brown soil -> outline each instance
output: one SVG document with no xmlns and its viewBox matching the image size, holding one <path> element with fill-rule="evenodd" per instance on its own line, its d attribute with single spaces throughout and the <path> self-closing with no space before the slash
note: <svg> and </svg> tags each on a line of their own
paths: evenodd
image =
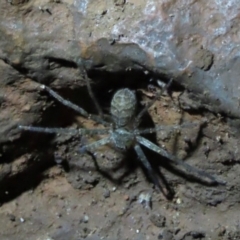
<svg viewBox="0 0 240 240">
<path fill-rule="evenodd" d="M 48 143 L 44 144 L 37 139 L 43 134 L 27 133 L 28 139 L 24 138 L 25 151 L 13 163 L 1 165 L 1 177 L 4 181 L 8 175 L 12 175 L 11 180 L 5 180 L 6 185 L 1 187 L 5 191 L 1 196 L 3 204 L 0 209 L 0 227 L 1 239 L 37 239 L 41 240 L 54 239 L 96 239 L 137 239 L 239 239 L 239 193 L 238 189 L 239 183 L 237 178 L 239 166 L 237 130 L 233 127 L 229 127 L 223 119 L 208 112 L 204 113 L 200 112 L 190 113 L 181 110 L 178 106 L 178 92 L 173 92 L 172 97 L 167 94 L 163 95 L 149 110 L 150 115 L 144 118 L 143 125 L 154 126 L 152 122 L 168 126 L 183 124 L 182 128 L 176 132 L 170 126 L 154 135 L 149 135 L 149 139 L 155 141 L 171 153 L 184 160 L 189 164 L 212 174 L 218 178 L 227 182 L 226 186 L 207 186 L 184 177 L 171 170 L 160 167 L 161 173 L 174 195 L 172 199 L 168 199 L 156 190 L 141 167 L 135 155 L 131 152 L 125 155 L 116 152 L 110 145 L 100 149 L 93 155 L 78 153 L 78 146 L 99 139 L 95 137 L 90 138 L 75 136 L 74 137 L 62 135 L 52 138 L 46 137 Z M 101 127 L 90 121 L 78 116 L 71 125 L 78 125 L 90 128 Z M 164 160 L 159 156 L 146 151 L 147 156 L 151 163 L 157 166 L 164 164 Z M 152 92 L 138 90 L 142 97 L 142 105 L 150 100 Z M 27 144 L 34 141 L 38 144 L 42 144 L 41 153 L 37 151 L 31 151 Z M 52 153 L 60 159 L 65 164 L 59 165 L 53 164 Z M 145 202 L 141 199 L 150 195 L 150 202 Z M 40 101 L 43 108 L 48 105 L 48 101 Z M 14 178 L 14 173 L 19 173 L 22 169 L 23 173 Z M 201 127 L 202 122 L 207 119 L 208 123 Z M 29 170 L 25 172 L 26 165 Z M 35 85 L 31 87 L 36 90 Z"/>
</svg>

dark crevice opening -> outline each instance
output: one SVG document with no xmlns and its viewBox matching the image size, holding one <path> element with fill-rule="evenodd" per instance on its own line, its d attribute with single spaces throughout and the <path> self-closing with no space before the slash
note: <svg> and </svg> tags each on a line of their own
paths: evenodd
<svg viewBox="0 0 240 240">
<path fill-rule="evenodd" d="M 47 59 L 49 61 L 49 65 L 51 65 L 53 63 L 57 64 L 58 66 L 59 64 L 59 67 L 73 68 L 77 68 L 77 64 L 73 61 L 68 60 L 60 58 L 48 57 L 44 58 Z"/>
</svg>

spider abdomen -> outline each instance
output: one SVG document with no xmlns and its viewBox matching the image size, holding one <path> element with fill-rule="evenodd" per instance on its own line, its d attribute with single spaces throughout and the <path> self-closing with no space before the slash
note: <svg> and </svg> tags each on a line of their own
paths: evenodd
<svg viewBox="0 0 240 240">
<path fill-rule="evenodd" d="M 120 90 L 115 93 L 111 102 L 111 113 L 114 123 L 119 127 L 126 126 L 133 118 L 135 114 L 137 99 L 136 101 L 136 96 L 134 92 L 126 88 Z"/>
</svg>

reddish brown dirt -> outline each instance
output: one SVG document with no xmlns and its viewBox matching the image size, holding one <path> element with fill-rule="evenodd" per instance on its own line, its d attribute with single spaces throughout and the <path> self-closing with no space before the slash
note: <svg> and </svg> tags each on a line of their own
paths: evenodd
<svg viewBox="0 0 240 240">
<path fill-rule="evenodd" d="M 209 113 L 189 113 L 181 111 L 177 105 L 179 93 L 174 91 L 171 99 L 166 93 L 149 110 L 150 116 L 146 118 L 145 122 L 151 120 L 158 125 L 162 124 L 168 126 L 181 124 L 185 125 L 178 132 L 168 128 L 157 133 L 156 138 L 158 144 L 191 165 L 215 175 L 219 179 L 227 181 L 227 185 L 211 187 L 194 182 L 182 177 L 171 171 L 161 168 L 161 172 L 166 180 L 169 187 L 175 193 L 172 200 L 166 199 L 163 194 L 153 189 L 153 184 L 149 182 L 138 162 L 136 156 L 131 153 L 125 156 L 117 152 L 110 146 L 101 148 L 96 152 L 95 157 L 86 154 L 82 155 L 77 152 L 80 145 L 98 139 L 85 137 L 80 142 L 79 137 L 71 137 L 63 135 L 58 136 L 49 141 L 49 146 L 44 146 L 39 158 L 39 152 L 31 152 L 27 144 L 33 141 L 39 144 L 35 134 L 30 133 L 26 136 L 34 136 L 32 140 L 25 141 L 25 152 L 11 164 L 10 175 L 16 173 L 29 166 L 29 161 L 41 161 L 48 158 L 48 153 L 56 151 L 61 158 L 69 163 L 68 172 L 61 166 L 54 165 L 41 173 L 35 170 L 34 176 L 30 174 L 25 176 L 23 183 L 19 177 L 11 189 L 4 190 L 6 196 L 19 186 L 26 183 L 26 179 L 30 182 L 40 178 L 37 184 L 17 195 L 9 201 L 5 202 L 0 209 L 0 229 L 1 239 L 37 239 L 41 240 L 54 239 L 58 240 L 63 239 L 137 239 L 234 239 L 238 239 L 239 229 L 238 214 L 239 184 L 237 179 L 239 166 L 237 132 L 234 127 L 228 127 L 224 120 Z M 93 128 L 99 127 L 94 123 L 78 116 L 73 124 Z M 151 208 L 141 203 L 138 198 L 144 194 L 151 195 Z M 149 159 L 161 163 L 161 156 L 152 155 L 147 150 L 146 154 Z M 140 93 L 143 97 L 142 103 L 148 102 L 150 93 L 146 90 Z M 204 119 L 208 120 L 208 124 L 200 130 L 199 126 Z M 42 101 L 42 107 L 48 105 L 46 101 Z M 96 169 L 94 158 L 100 168 Z M 6 170 L 9 165 L 5 164 L 2 168 Z M 193 128 L 192 122 L 196 123 Z"/>
</svg>

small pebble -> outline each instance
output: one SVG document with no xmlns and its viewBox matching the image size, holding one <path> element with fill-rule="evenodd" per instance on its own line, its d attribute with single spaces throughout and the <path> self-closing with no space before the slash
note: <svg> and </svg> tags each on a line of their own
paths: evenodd
<svg viewBox="0 0 240 240">
<path fill-rule="evenodd" d="M 173 233 L 169 230 L 168 229 L 164 229 L 162 233 L 160 235 L 159 233 L 158 239 L 161 240 L 170 240 L 174 239 Z"/>
<path fill-rule="evenodd" d="M 83 220 L 84 223 L 88 223 L 89 219 L 89 216 L 88 215 L 84 215 Z"/>
<path fill-rule="evenodd" d="M 58 218 L 62 217 L 62 214 L 60 213 L 56 213 L 56 215 Z"/>
<path fill-rule="evenodd" d="M 154 213 L 150 216 L 150 220 L 155 226 L 160 228 L 165 227 L 166 221 L 166 220 L 165 216 L 164 216 L 160 214 Z"/>
<path fill-rule="evenodd" d="M 54 155 L 54 161 L 57 162 L 55 163 L 59 165 L 63 163 L 63 158 L 58 154 L 60 153 L 55 152 Z"/>
<path fill-rule="evenodd" d="M 151 209 L 151 194 L 147 192 L 148 193 L 141 193 L 138 198 L 138 202 L 143 205 L 144 208 Z"/>
<path fill-rule="evenodd" d="M 110 193 L 109 189 L 104 189 L 104 193 L 103 194 L 104 198 L 109 198 L 110 197 Z"/>
<path fill-rule="evenodd" d="M 177 204 L 181 204 L 182 202 L 180 198 L 177 198 L 176 202 Z"/>
</svg>

